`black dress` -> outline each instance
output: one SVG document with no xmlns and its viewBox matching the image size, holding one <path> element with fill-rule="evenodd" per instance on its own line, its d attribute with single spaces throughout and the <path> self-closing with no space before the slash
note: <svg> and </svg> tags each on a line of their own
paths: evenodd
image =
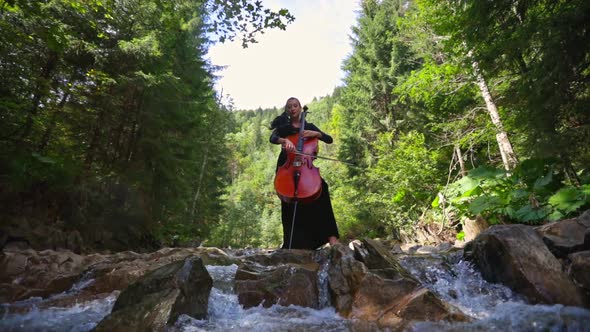
<svg viewBox="0 0 590 332">
<path fill-rule="evenodd" d="M 328 238 L 331 236 L 339 237 L 338 230 L 331 203 L 328 184 L 322 178 L 322 193 L 318 199 L 310 203 L 297 203 L 292 239 L 290 239 L 295 207 L 295 203 L 289 203 L 281 202 L 283 233 L 283 243 L 282 248 L 288 249 L 291 242 L 290 249 L 315 249 L 328 242 Z M 289 124 L 274 128 L 270 138 L 271 143 L 278 144 L 279 137 L 284 138 L 299 131 Z M 323 132 L 316 126 L 311 123 L 305 123 L 305 130 L 310 130 L 317 131 L 322 133 L 320 140 L 329 144 L 334 141 L 331 136 Z M 288 153 L 282 149 L 277 162 L 277 170 L 287 159 Z"/>
</svg>

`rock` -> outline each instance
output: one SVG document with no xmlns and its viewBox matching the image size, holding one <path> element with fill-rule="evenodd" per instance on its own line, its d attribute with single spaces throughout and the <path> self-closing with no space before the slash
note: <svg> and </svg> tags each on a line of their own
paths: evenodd
<svg viewBox="0 0 590 332">
<path fill-rule="evenodd" d="M 69 251 L 60 251 L 46 250 L 37 252 L 31 249 L 14 251 L 5 249 L 0 257 L 0 282 L 2 282 L 2 291 L 0 297 L 0 302 L 16 301 L 25 299 L 34 296 L 45 298 L 52 294 L 56 294 L 66 291 L 79 279 L 84 268 L 82 263 L 83 261 L 82 257 Z"/>
<path fill-rule="evenodd" d="M 165 248 L 152 253 L 140 254 L 133 251 L 125 251 L 110 255 L 102 254 L 95 254 L 83 256 L 74 253 L 68 250 L 45 250 L 39 252 L 31 249 L 21 250 L 3 250 L 0 254 L 0 302 L 6 302 L 23 300 L 32 296 L 47 297 L 68 290 L 77 282 L 84 279 L 93 280 L 85 287 L 86 297 L 125 289 L 129 285 L 148 272 L 170 263 L 183 260 L 188 257 L 197 256 L 202 258 L 204 264 L 225 265 L 240 263 L 236 258 L 230 257 L 221 250 L 216 248 Z"/>
<path fill-rule="evenodd" d="M 368 272 L 367 267 L 361 262 L 354 258 L 353 251 L 342 245 L 336 245 L 331 247 L 330 267 L 328 271 L 328 275 L 330 288 L 334 295 L 335 299 L 334 305 L 337 312 L 344 317 L 349 317 L 353 308 L 354 296 L 363 279 Z"/>
<path fill-rule="evenodd" d="M 403 252 L 413 254 L 411 253 L 415 253 L 421 246 L 421 245 L 414 243 L 405 243 L 400 246 L 400 247 Z"/>
<path fill-rule="evenodd" d="M 315 260 L 316 251 L 289 249 L 274 250 L 254 252 L 244 257 L 242 267 L 236 272 L 234 289 L 238 296 L 239 303 L 247 308 L 262 304 L 265 308 L 275 304 L 286 306 L 293 305 L 314 308 L 319 308 L 317 277 L 319 265 Z"/>
<path fill-rule="evenodd" d="M 439 251 L 437 252 L 446 252 L 451 251 L 454 249 L 453 244 L 452 244 L 449 242 L 444 242 L 442 243 L 441 243 L 435 248 Z"/>
<path fill-rule="evenodd" d="M 466 219 L 463 224 L 463 229 L 464 235 L 463 241 L 467 242 L 471 241 L 477 237 L 480 233 L 489 227 L 489 225 L 486 220 L 482 217 L 478 215 L 475 220 L 471 219 Z"/>
<path fill-rule="evenodd" d="M 419 321 L 444 321 L 463 322 L 470 321 L 470 318 L 458 309 L 442 301 L 432 292 L 424 288 L 419 288 L 400 301 L 400 305 L 392 310 L 397 315 L 404 318 L 405 321 L 410 321 L 414 320 Z"/>
<path fill-rule="evenodd" d="M 369 239 L 362 240 L 363 248 L 355 248 L 355 257 L 365 264 L 368 269 L 373 272 L 378 271 L 384 272 L 389 270 L 388 277 L 390 279 L 399 279 L 401 278 L 411 280 L 417 284 L 419 283 L 412 275 L 401 266 L 396 258 L 385 248 L 377 241 Z"/>
<path fill-rule="evenodd" d="M 569 272 L 578 285 L 587 290 L 590 290 L 590 251 L 583 251 L 581 252 L 573 253 L 568 256 L 571 261 Z"/>
<path fill-rule="evenodd" d="M 109 332 L 142 331 L 165 331 L 172 312 L 174 304 L 181 293 L 179 289 L 166 289 L 161 291 L 145 295 L 140 302 L 132 306 L 127 307 L 109 315 L 98 324 L 92 331 L 98 332 L 101 331 Z"/>
<path fill-rule="evenodd" d="M 197 319 L 202 319 L 206 317 L 208 306 L 208 300 L 212 285 L 212 280 L 203 263 L 199 257 L 194 257 L 166 265 L 150 272 L 131 285 L 120 294 L 110 314 L 98 324 L 94 331 L 165 331 L 166 327 L 172 325 L 181 314 L 186 314 Z"/>
<path fill-rule="evenodd" d="M 568 219 L 557 222 L 550 223 L 536 228 L 537 232 L 542 236 L 543 240 L 551 252 L 558 258 L 564 258 L 571 253 L 584 250 L 590 250 L 590 242 L 587 235 L 590 234 L 590 211 L 587 211 L 578 218 Z"/>
<path fill-rule="evenodd" d="M 308 250 L 292 249 L 288 250 L 286 249 L 280 249 L 276 250 L 269 250 L 264 252 L 254 253 L 245 257 L 245 260 L 257 263 L 264 266 L 274 266 L 282 264 L 292 263 L 297 264 L 306 264 L 315 263 L 314 257 L 315 251 Z"/>
<path fill-rule="evenodd" d="M 585 297 L 586 306 L 590 308 L 590 251 L 584 251 L 571 254 L 568 257 L 571 261 L 568 271 L 569 274 L 578 286 L 583 289 Z"/>
<path fill-rule="evenodd" d="M 285 306 L 292 305 L 314 308 L 319 308 L 317 278 L 317 274 L 319 267 L 317 263 L 302 265 L 290 263 L 273 267 L 263 267 L 247 266 L 238 270 L 236 273 L 234 289 L 238 297 L 239 303 L 245 308 L 261 305 L 267 307 L 277 304 Z"/>
<path fill-rule="evenodd" d="M 457 309 L 445 303 L 439 299 L 431 292 L 421 287 L 418 281 L 409 274 L 386 249 L 377 242 L 372 240 L 363 240 L 363 246 L 354 245 L 355 253 L 342 246 L 332 246 L 332 252 L 331 265 L 329 271 L 329 285 L 335 295 L 336 309 L 343 317 L 372 323 L 380 329 L 400 329 L 412 319 L 460 321 L 468 320 L 467 316 Z M 354 258 L 355 256 L 363 260 L 364 264 Z"/>
<path fill-rule="evenodd" d="M 438 247 L 425 245 L 426 246 L 422 246 L 416 250 L 416 253 L 419 254 L 437 254 L 441 251 L 437 248 Z"/>
<path fill-rule="evenodd" d="M 491 282 L 504 284 L 516 292 L 524 295 L 533 303 L 561 304 L 565 305 L 582 306 L 582 299 L 573 283 L 563 271 L 560 263 L 545 246 L 541 238 L 531 226 L 519 225 L 495 225 L 483 232 L 474 240 L 468 243 L 465 249 L 465 258 L 473 262 L 480 270 L 484 279 Z"/>
</svg>

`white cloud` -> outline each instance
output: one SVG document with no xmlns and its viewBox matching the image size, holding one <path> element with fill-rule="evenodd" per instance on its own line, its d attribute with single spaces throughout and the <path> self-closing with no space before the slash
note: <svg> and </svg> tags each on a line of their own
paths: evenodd
<svg viewBox="0 0 590 332">
<path fill-rule="evenodd" d="M 269 30 L 258 38 L 258 42 L 242 50 L 240 41 L 212 46 L 209 52 L 210 61 L 215 65 L 228 67 L 217 74 L 221 77 L 216 88 L 232 98 L 237 109 L 252 109 L 282 106 L 287 98 L 293 96 L 297 97 L 305 104 L 314 98 L 330 94 L 336 86 L 340 85 L 343 77 L 341 70 L 342 61 L 351 51 L 349 39 L 351 28 L 356 22 L 357 0 L 265 0 L 264 6 L 272 9 L 287 8 L 296 18 L 295 22 L 289 25 L 286 31 Z"/>
</svg>

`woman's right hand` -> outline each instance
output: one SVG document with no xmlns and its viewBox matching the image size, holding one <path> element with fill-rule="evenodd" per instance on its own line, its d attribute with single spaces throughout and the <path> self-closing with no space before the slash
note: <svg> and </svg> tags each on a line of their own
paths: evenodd
<svg viewBox="0 0 590 332">
<path fill-rule="evenodd" d="M 289 140 L 287 139 L 283 139 L 282 146 L 287 152 L 292 152 L 296 150 L 296 148 L 294 144 Z"/>
</svg>

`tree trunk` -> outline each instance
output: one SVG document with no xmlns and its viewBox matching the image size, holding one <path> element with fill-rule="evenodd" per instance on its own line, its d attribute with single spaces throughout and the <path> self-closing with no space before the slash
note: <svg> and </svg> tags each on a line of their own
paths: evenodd
<svg viewBox="0 0 590 332">
<path fill-rule="evenodd" d="M 460 173 L 462 177 L 465 177 L 467 174 L 464 162 L 461 151 L 460 147 L 457 143 L 454 148 L 460 167 Z"/>
<path fill-rule="evenodd" d="M 197 186 L 197 189 L 195 195 L 193 199 L 192 210 L 192 215 L 194 218 L 197 214 L 197 207 L 196 209 L 198 199 L 199 199 L 200 194 L 204 175 L 208 158 L 208 154 L 209 146 L 207 145 L 204 155 L 203 161 L 201 167 L 201 169 Z"/>
<path fill-rule="evenodd" d="M 472 66 L 473 66 L 477 84 L 485 101 L 487 109 L 492 121 L 496 128 L 496 137 L 499 147 L 505 169 L 509 171 L 515 168 L 518 162 L 517 158 L 513 150 L 511 143 L 507 134 L 503 127 L 496 105 L 493 100 L 486 82 L 479 69 L 477 61 L 473 61 Z"/>
</svg>

